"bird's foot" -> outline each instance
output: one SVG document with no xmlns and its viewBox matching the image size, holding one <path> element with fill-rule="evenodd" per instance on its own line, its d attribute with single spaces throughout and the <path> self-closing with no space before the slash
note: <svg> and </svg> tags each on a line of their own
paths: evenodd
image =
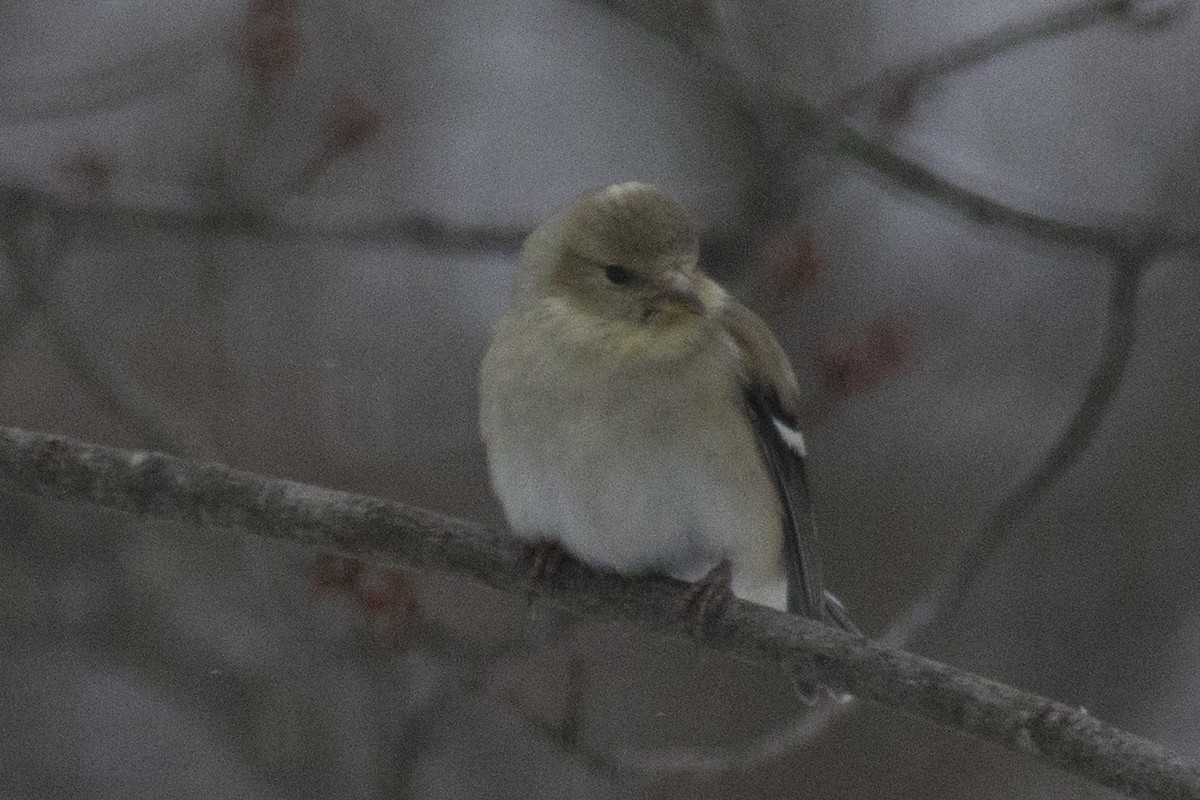
<svg viewBox="0 0 1200 800">
<path fill-rule="evenodd" d="M 704 576 L 693 584 L 684 595 L 681 612 L 685 619 L 691 620 L 700 625 L 717 618 L 721 613 L 732 595 L 731 581 L 733 573 L 729 559 L 723 559 Z"/>
<path fill-rule="evenodd" d="M 535 582 L 554 577 L 565 555 L 564 551 L 559 543 L 555 541 L 543 539 L 527 545 L 525 549 L 525 554 L 529 564 L 529 578 Z"/>
<path fill-rule="evenodd" d="M 538 609 L 535 604 L 542 583 L 556 576 L 561 566 L 566 553 L 557 541 L 543 539 L 526 545 L 524 549 L 525 558 L 528 565 L 528 576 L 531 582 L 526 593 L 527 612 L 525 623 L 525 634 L 528 641 L 537 649 L 544 649 L 550 646 L 570 628 L 563 625 L 561 615 L 550 609 Z"/>
</svg>

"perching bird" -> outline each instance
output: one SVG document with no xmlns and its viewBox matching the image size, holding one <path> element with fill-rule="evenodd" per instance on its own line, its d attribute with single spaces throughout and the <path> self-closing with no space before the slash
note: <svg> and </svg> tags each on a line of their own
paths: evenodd
<svg viewBox="0 0 1200 800">
<path fill-rule="evenodd" d="M 697 269 L 698 238 L 690 216 L 653 185 L 633 182 L 588 191 L 541 223 L 524 244 L 515 305 L 499 323 L 481 374 L 481 424 L 492 482 L 514 533 L 532 543 L 555 542 L 582 561 L 624 573 L 660 572 L 698 583 L 689 600 L 720 600 L 728 594 L 854 629 L 837 601 L 824 591 L 804 467 L 804 440 L 796 426 L 800 392 L 790 364 L 765 323 Z"/>
</svg>

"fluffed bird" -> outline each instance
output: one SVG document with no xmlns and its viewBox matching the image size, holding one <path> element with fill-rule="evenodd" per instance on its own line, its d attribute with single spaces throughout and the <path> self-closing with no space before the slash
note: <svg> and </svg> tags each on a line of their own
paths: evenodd
<svg viewBox="0 0 1200 800">
<path fill-rule="evenodd" d="M 824 590 L 805 471 L 805 443 L 797 426 L 800 392 L 788 359 L 765 323 L 698 269 L 698 237 L 690 216 L 654 185 L 632 181 L 588 191 L 541 222 L 523 246 L 514 305 L 499 323 L 481 370 L 481 426 L 492 483 L 514 533 L 531 543 L 554 542 L 584 562 L 625 573 L 660 572 L 696 583 L 706 597 L 720 598 L 722 592 L 855 630 L 836 599 Z"/>
</svg>

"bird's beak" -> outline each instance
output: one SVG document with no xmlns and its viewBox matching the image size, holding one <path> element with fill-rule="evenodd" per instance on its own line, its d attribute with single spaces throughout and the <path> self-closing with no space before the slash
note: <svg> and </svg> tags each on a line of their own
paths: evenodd
<svg viewBox="0 0 1200 800">
<path fill-rule="evenodd" d="M 652 307 L 656 310 L 669 310 L 682 311 L 690 314 L 703 315 L 707 312 L 704 303 L 692 278 L 680 272 L 673 272 L 666 283 L 651 298 Z"/>
</svg>

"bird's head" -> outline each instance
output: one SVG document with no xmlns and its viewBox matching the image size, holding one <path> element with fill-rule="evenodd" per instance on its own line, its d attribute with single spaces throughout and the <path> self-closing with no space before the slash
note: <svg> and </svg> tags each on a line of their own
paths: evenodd
<svg viewBox="0 0 1200 800">
<path fill-rule="evenodd" d="M 542 247 L 535 246 L 529 258 L 538 292 L 564 298 L 585 313 L 608 320 L 650 326 L 666 326 L 701 318 L 710 310 L 709 283 L 697 269 L 697 233 L 689 215 L 652 184 L 629 182 L 585 192 L 550 222 L 555 236 Z"/>
</svg>

